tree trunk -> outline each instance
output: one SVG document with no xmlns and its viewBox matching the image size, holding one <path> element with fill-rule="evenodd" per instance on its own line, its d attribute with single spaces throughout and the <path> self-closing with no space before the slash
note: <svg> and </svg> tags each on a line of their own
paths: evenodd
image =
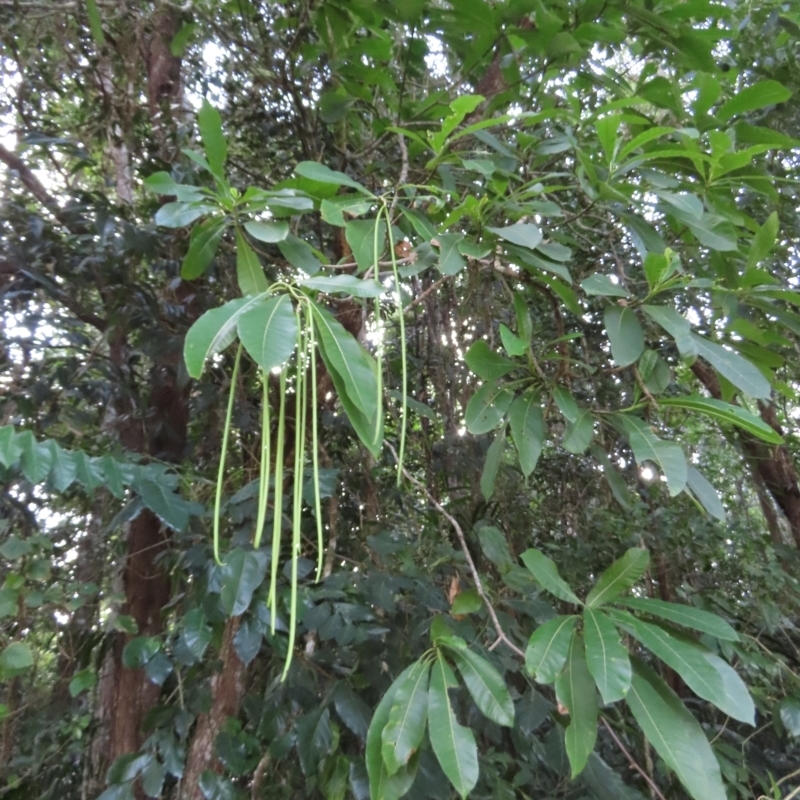
<svg viewBox="0 0 800 800">
<path fill-rule="evenodd" d="M 215 745 L 216 739 L 226 719 L 237 715 L 244 688 L 245 666 L 236 652 L 234 645 L 234 639 L 240 623 L 240 617 L 230 617 L 226 623 L 220 653 L 222 664 L 221 669 L 211 679 L 212 705 L 210 711 L 199 718 L 187 757 L 186 766 L 182 783 L 181 800 L 203 800 L 204 796 L 200 788 L 200 778 L 205 769 L 220 772 L 222 767 L 215 755 Z"/>
</svg>

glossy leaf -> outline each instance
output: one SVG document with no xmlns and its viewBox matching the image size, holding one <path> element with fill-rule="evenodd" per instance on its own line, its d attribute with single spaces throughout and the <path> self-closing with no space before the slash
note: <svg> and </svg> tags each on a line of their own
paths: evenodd
<svg viewBox="0 0 800 800">
<path fill-rule="evenodd" d="M 670 495 L 675 496 L 685 489 L 687 478 L 687 462 L 681 446 L 677 443 L 664 441 L 651 432 L 645 424 L 631 419 L 630 423 L 635 426 L 629 435 L 630 444 L 637 462 L 641 465 L 648 461 L 653 462 L 661 468 L 666 478 Z"/>
<path fill-rule="evenodd" d="M 244 223 L 244 227 L 248 234 L 257 240 L 265 243 L 272 244 L 283 242 L 289 234 L 289 224 L 284 221 L 249 221 Z"/>
<path fill-rule="evenodd" d="M 627 298 L 629 295 L 628 291 L 618 283 L 613 280 L 611 276 L 598 273 L 596 273 L 581 282 L 581 286 L 586 294 L 591 296 L 596 295 L 610 297 L 618 297 Z"/>
<path fill-rule="evenodd" d="M 632 598 L 628 597 L 618 601 L 629 608 L 691 629 L 696 630 L 726 641 L 738 641 L 739 637 L 735 630 L 722 618 L 714 614 L 691 606 L 678 604 L 650 598 Z"/>
<path fill-rule="evenodd" d="M 221 118 L 218 112 L 205 98 L 198 114 L 198 125 L 207 159 L 213 173 L 219 177 L 223 176 L 224 165 L 227 158 L 227 145 L 222 132 Z"/>
<path fill-rule="evenodd" d="M 332 294 L 343 294 L 356 297 L 369 298 L 379 297 L 387 292 L 386 288 L 374 279 L 362 280 L 353 275 L 339 274 L 340 275 L 319 276 L 302 280 L 301 285 L 314 290 Z"/>
<path fill-rule="evenodd" d="M 244 613 L 250 605 L 254 592 L 263 582 L 266 570 L 267 560 L 265 553 L 261 552 L 247 551 L 237 548 L 228 554 L 221 569 L 221 588 L 220 597 L 222 606 L 228 616 L 238 616 Z"/>
<path fill-rule="evenodd" d="M 643 645 L 661 660 L 676 671 L 695 694 L 721 708 L 727 705 L 726 691 L 723 679 L 717 671 L 704 657 L 703 653 L 691 645 L 672 635 L 659 626 L 640 620 L 625 612 L 612 611 L 614 621 L 623 624 L 625 629 L 629 632 Z"/>
<path fill-rule="evenodd" d="M 689 464 L 687 474 L 687 487 L 693 496 L 697 499 L 708 514 L 721 521 L 725 521 L 726 517 L 725 509 L 717 492 L 713 485 L 693 466 Z"/>
<path fill-rule="evenodd" d="M 475 703 L 482 713 L 498 725 L 510 727 L 514 725 L 514 705 L 503 678 L 494 666 L 482 657 L 468 648 L 462 640 L 456 640 L 456 646 L 450 646 L 447 639 L 443 641 L 448 650 Z"/>
<path fill-rule="evenodd" d="M 493 233 L 503 239 L 513 244 L 533 250 L 541 243 L 543 236 L 541 230 L 534 225 L 527 223 L 517 223 L 503 228 L 487 226 L 487 230 Z"/>
<path fill-rule="evenodd" d="M 18 459 L 22 452 L 22 447 L 15 430 L 11 424 L 0 427 L 0 464 L 7 468 L 12 466 Z"/>
<path fill-rule="evenodd" d="M 310 161 L 304 161 L 297 164 L 295 168 L 295 172 L 300 175 L 315 181 L 322 183 L 332 184 L 338 186 L 347 186 L 353 188 L 366 195 L 373 196 L 363 186 L 345 174 L 331 169 L 325 165 Z"/>
<path fill-rule="evenodd" d="M 595 610 L 587 606 L 583 614 L 586 663 L 605 704 L 616 702 L 625 696 L 631 684 L 631 665 L 627 649 L 622 644 L 616 629 L 613 624 L 603 612 Z"/>
<path fill-rule="evenodd" d="M 488 381 L 493 381 L 509 373 L 518 366 L 515 362 L 498 353 L 491 350 L 486 342 L 482 339 L 474 342 L 465 354 L 465 360 L 470 370 L 483 380 Z"/>
<path fill-rule="evenodd" d="M 281 366 L 290 359 L 296 348 L 297 334 L 297 316 L 288 294 L 281 294 L 255 304 L 238 316 L 237 330 L 242 344 L 254 361 L 266 372 Z"/>
<path fill-rule="evenodd" d="M 412 756 L 420 747 L 426 727 L 428 708 L 428 689 L 430 670 L 430 662 L 416 661 L 405 681 L 397 688 L 387 722 L 381 734 L 383 760 L 389 775 L 394 775 L 402 767 L 407 764 Z"/>
<path fill-rule="evenodd" d="M 26 643 L 16 641 L 6 646 L 0 653 L 0 668 L 5 671 L 12 673 L 16 673 L 28 669 L 33 666 L 34 662 L 33 654 L 30 648 Z"/>
<path fill-rule="evenodd" d="M 583 769 L 594 747 L 597 736 L 597 723 L 598 709 L 595 685 L 585 660 L 582 639 L 574 633 L 564 671 L 556 679 L 555 686 L 558 702 L 568 710 L 570 717 L 570 722 L 564 734 L 565 747 L 570 764 L 572 778 L 576 777 Z"/>
<path fill-rule="evenodd" d="M 575 420 L 568 423 L 565 429 L 562 445 L 566 451 L 576 454 L 581 454 L 588 448 L 592 441 L 594 429 L 594 418 L 590 409 L 579 409 L 578 414 Z"/>
<path fill-rule="evenodd" d="M 178 531 L 185 530 L 191 514 L 203 510 L 203 507 L 185 500 L 162 482 L 157 480 L 147 479 L 140 479 L 135 482 L 134 486 L 146 506 L 151 510 L 166 524 Z"/>
<path fill-rule="evenodd" d="M 377 384 L 374 360 L 356 341 L 350 333 L 326 311 L 316 304 L 312 306 L 324 358 L 329 368 L 339 377 L 347 395 L 357 409 L 368 419 L 374 418 L 377 408 Z"/>
<path fill-rule="evenodd" d="M 612 356 L 616 364 L 621 367 L 628 366 L 638 360 L 644 349 L 644 334 L 636 314 L 630 307 L 608 306 L 604 313 L 604 322 L 611 346 Z"/>
<path fill-rule="evenodd" d="M 695 800 L 726 800 L 727 796 L 722 780 L 719 765 L 700 725 L 672 691 L 653 671 L 640 662 L 635 662 L 631 686 L 626 701 L 634 717 L 650 743 L 669 768 L 673 770 L 690 795 Z"/>
<path fill-rule="evenodd" d="M 647 550 L 640 548 L 631 548 L 601 574 L 592 590 L 587 594 L 586 603 L 587 608 L 597 608 L 611 601 L 629 588 L 643 576 L 649 564 L 649 554 Z"/>
<path fill-rule="evenodd" d="M 289 234 L 284 240 L 278 242 L 278 246 L 285 259 L 293 266 L 301 270 L 310 276 L 315 274 L 322 268 L 322 264 L 312 247 L 304 241 L 293 235 Z"/>
<path fill-rule="evenodd" d="M 413 773 L 409 773 L 408 769 L 402 769 L 390 777 L 382 757 L 382 732 L 388 721 L 395 696 L 399 687 L 409 675 L 414 666 L 413 663 L 400 674 L 380 701 L 374 713 L 367 733 L 365 753 L 371 800 L 397 800 L 405 794 L 413 781 Z"/>
<path fill-rule="evenodd" d="M 762 108 L 784 102 L 792 96 L 792 92 L 776 80 L 765 80 L 737 91 L 733 97 L 724 103 L 716 113 L 718 119 L 725 122 L 735 115 Z"/>
<path fill-rule="evenodd" d="M 502 459 L 506 443 L 506 430 L 502 427 L 496 434 L 487 452 L 480 480 L 481 493 L 486 501 L 490 499 L 494 492 L 495 483 Z"/>
<path fill-rule="evenodd" d="M 563 601 L 577 605 L 583 605 L 569 586 L 560 576 L 556 564 L 538 549 L 532 548 L 523 553 L 521 557 L 522 561 L 540 585 L 544 589 Z"/>
<path fill-rule="evenodd" d="M 236 240 L 237 276 L 239 288 L 243 295 L 256 295 L 267 291 L 268 283 L 262 266 L 255 252 L 237 228 L 236 233 Z"/>
<path fill-rule="evenodd" d="M 697 354 L 705 359 L 724 377 L 743 392 L 756 399 L 768 399 L 771 394 L 771 387 L 769 382 L 755 365 L 737 353 L 712 342 L 697 334 L 691 333 L 691 337 Z"/>
<path fill-rule="evenodd" d="M 482 385 L 469 400 L 465 413 L 465 424 L 469 432 L 475 435 L 487 433 L 497 427 L 503 419 L 513 399 L 513 393 L 496 383 L 489 382 Z"/>
<path fill-rule="evenodd" d="M 711 398 L 698 395 L 671 397 L 659 399 L 659 406 L 682 408 L 699 413 L 719 421 L 734 425 L 771 444 L 783 444 L 783 439 L 779 433 L 761 419 L 742 407 Z"/>
<path fill-rule="evenodd" d="M 186 227 L 199 218 L 216 210 L 215 206 L 203 203 L 169 202 L 160 207 L 154 218 L 157 225 L 170 228 L 177 228 Z"/>
<path fill-rule="evenodd" d="M 568 655 L 572 639 L 572 634 L 578 617 L 571 615 L 569 616 L 558 616 L 540 625 L 531 636 L 525 652 L 525 661 L 527 670 L 539 683 L 546 684 L 552 683 L 563 668 Z"/>
<path fill-rule="evenodd" d="M 777 211 L 773 211 L 760 227 L 753 238 L 747 257 L 747 270 L 755 269 L 762 260 L 770 253 L 774 246 L 779 228 L 779 220 Z"/>
<path fill-rule="evenodd" d="M 193 280 L 203 275 L 215 256 L 226 227 L 225 219 L 210 218 L 192 228 L 189 247 L 181 266 L 181 277 L 186 280 Z"/>
<path fill-rule="evenodd" d="M 466 267 L 467 263 L 459 251 L 459 245 L 465 237 L 461 234 L 438 234 L 434 243 L 438 242 L 439 248 L 439 270 L 444 275 L 451 276 L 458 273 Z"/>
<path fill-rule="evenodd" d="M 472 731 L 458 723 L 447 690 L 458 685 L 455 676 L 440 652 L 432 666 L 429 694 L 428 714 L 430 740 L 435 754 L 443 771 L 461 797 L 465 798 L 477 783 L 479 772 L 477 748 Z"/>
<path fill-rule="evenodd" d="M 53 462 L 53 456 L 48 446 L 38 442 L 31 431 L 26 430 L 17 434 L 16 443 L 21 450 L 20 463 L 24 475 L 32 484 L 42 483 L 49 473 Z"/>
<path fill-rule="evenodd" d="M 241 314 L 263 300 L 263 298 L 239 298 L 206 312 L 194 323 L 187 333 L 184 344 L 184 358 L 189 375 L 197 380 L 201 376 L 205 362 L 232 343 L 236 335 L 236 327 Z"/>
<path fill-rule="evenodd" d="M 535 469 L 542 450 L 545 434 L 544 418 L 539 394 L 533 390 L 529 390 L 513 401 L 509 409 L 509 419 L 514 443 L 518 454 L 520 466 L 524 476 L 528 477 Z"/>
</svg>

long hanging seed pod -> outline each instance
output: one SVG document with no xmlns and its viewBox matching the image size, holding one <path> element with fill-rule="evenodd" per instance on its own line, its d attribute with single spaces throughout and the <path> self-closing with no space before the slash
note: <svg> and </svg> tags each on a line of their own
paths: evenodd
<svg viewBox="0 0 800 800">
<path fill-rule="evenodd" d="M 268 373 L 262 369 L 261 373 L 262 385 L 262 446 L 260 470 L 260 476 L 259 499 L 256 528 L 254 538 L 254 549 L 259 549 L 265 523 L 269 489 L 269 472 L 271 456 L 271 440 Z"/>
<path fill-rule="evenodd" d="M 282 516 L 283 468 L 285 425 L 286 386 L 286 367 L 280 373 L 279 392 L 279 410 L 276 449 L 276 460 L 274 478 L 274 508 L 270 586 L 267 604 L 271 610 L 271 632 L 275 633 L 277 607 L 277 577 L 280 555 Z"/>
<path fill-rule="evenodd" d="M 224 426 L 217 480 L 214 511 L 213 528 L 213 552 L 216 563 L 222 565 L 220 554 L 220 522 L 221 502 L 223 489 L 226 457 L 237 381 L 243 345 L 239 344 L 235 359 L 234 367 L 231 378 L 231 384 Z"/>
<path fill-rule="evenodd" d="M 308 351 L 310 363 L 311 381 L 312 451 L 312 466 L 313 474 L 312 479 L 314 494 L 314 514 L 316 519 L 318 560 L 315 581 L 319 582 L 323 568 L 324 554 L 323 526 L 321 512 L 319 461 L 318 414 L 317 378 L 316 359 L 316 338 L 312 308 L 306 307 L 306 316 L 309 344 Z"/>
<path fill-rule="evenodd" d="M 296 399 L 297 407 L 295 427 L 295 450 L 293 484 L 292 534 L 291 551 L 291 576 L 289 630 L 287 656 L 282 677 L 282 681 L 286 677 L 292 660 L 297 620 L 298 582 L 298 564 L 301 547 L 302 495 L 305 456 L 306 412 L 307 400 L 306 396 L 305 361 L 308 339 L 301 325 L 298 330 L 296 385 Z M 298 317 L 302 316 L 302 306 L 298 310 Z"/>
</svg>

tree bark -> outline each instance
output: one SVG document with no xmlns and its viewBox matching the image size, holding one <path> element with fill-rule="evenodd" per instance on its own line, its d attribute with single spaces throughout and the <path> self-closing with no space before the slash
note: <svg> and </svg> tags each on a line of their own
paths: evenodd
<svg viewBox="0 0 800 800">
<path fill-rule="evenodd" d="M 221 773 L 222 767 L 215 755 L 215 745 L 216 739 L 226 719 L 237 715 L 244 687 L 245 666 L 236 652 L 234 645 L 234 638 L 240 624 L 240 617 L 230 617 L 226 623 L 220 653 L 222 664 L 220 670 L 211 678 L 212 705 L 210 711 L 199 718 L 187 757 L 186 766 L 182 783 L 181 800 L 203 800 L 204 796 L 200 788 L 200 777 L 206 769 Z"/>
</svg>

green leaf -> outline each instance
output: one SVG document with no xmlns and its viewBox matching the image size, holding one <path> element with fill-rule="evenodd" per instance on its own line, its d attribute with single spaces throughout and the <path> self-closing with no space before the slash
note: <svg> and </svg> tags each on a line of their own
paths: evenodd
<svg viewBox="0 0 800 800">
<path fill-rule="evenodd" d="M 633 610 L 666 620 L 685 627 L 702 632 L 722 640 L 731 641 L 738 641 L 739 637 L 735 630 L 724 620 L 717 615 L 691 606 L 672 603 L 656 599 L 627 597 L 618 601 Z"/>
<path fill-rule="evenodd" d="M 465 354 L 465 361 L 472 372 L 485 381 L 493 381 L 505 375 L 518 367 L 516 363 L 498 353 L 491 350 L 485 340 L 480 339 L 474 342 Z"/>
<path fill-rule="evenodd" d="M 604 313 L 604 322 L 611 346 L 612 356 L 618 366 L 625 367 L 637 361 L 644 349 L 644 334 L 636 314 L 630 307 L 608 306 Z"/>
<path fill-rule="evenodd" d="M 166 766 L 153 758 L 141 773 L 140 778 L 143 791 L 149 798 L 158 798 L 162 797 L 163 785 L 167 771 Z"/>
<path fill-rule="evenodd" d="M 211 170 L 217 177 L 222 178 L 224 173 L 224 165 L 227 158 L 227 145 L 223 135 L 220 114 L 205 98 L 198 114 L 198 124 L 206 155 Z"/>
<path fill-rule="evenodd" d="M 725 701 L 723 705 L 718 706 L 722 712 L 735 719 L 752 726 L 755 726 L 755 708 L 753 700 L 744 682 L 734 669 L 720 657 L 697 645 L 699 651 L 710 665 L 716 670 L 722 680 L 725 690 Z"/>
<path fill-rule="evenodd" d="M 711 418 L 734 425 L 771 444 L 783 444 L 783 439 L 779 433 L 761 419 L 742 407 L 711 398 L 698 395 L 663 398 L 659 399 L 659 405 L 682 408 L 700 413 Z"/>
<path fill-rule="evenodd" d="M 627 649 L 623 646 L 614 625 L 606 615 L 589 607 L 588 602 L 584 612 L 584 635 L 587 665 L 605 704 L 616 702 L 625 696 L 631 684 L 631 666 Z"/>
<path fill-rule="evenodd" d="M 531 636 L 525 654 L 525 661 L 527 670 L 539 683 L 549 684 L 554 681 L 563 668 L 569 653 L 574 627 L 578 617 L 574 615 L 556 617 L 539 626 Z"/>
<path fill-rule="evenodd" d="M 433 665 L 429 693 L 428 714 L 430 740 L 435 754 L 443 771 L 461 797 L 465 798 L 477 783 L 479 772 L 477 748 L 472 731 L 458 723 L 451 705 L 448 689 L 458 685 L 454 674 L 439 651 Z"/>
<path fill-rule="evenodd" d="M 747 261 L 747 270 L 755 269 L 759 263 L 770 253 L 774 246 L 776 240 L 779 227 L 779 221 L 777 212 L 773 211 L 756 233 L 751 244 L 748 254 Z"/>
<path fill-rule="evenodd" d="M 53 456 L 49 447 L 45 444 L 37 442 L 32 432 L 27 430 L 16 434 L 16 444 L 21 448 L 21 467 L 24 475 L 31 483 L 36 484 L 43 482 L 49 473 L 53 462 Z"/>
<path fill-rule="evenodd" d="M 196 608 L 189 611 L 184 617 L 181 638 L 191 655 L 197 660 L 201 659 L 211 641 L 213 634 L 212 628 L 208 623 L 206 616 L 201 608 Z"/>
<path fill-rule="evenodd" d="M 293 235 L 289 234 L 284 240 L 278 242 L 278 246 L 285 259 L 293 266 L 303 271 L 308 275 L 314 275 L 321 269 L 322 264 L 315 254 L 314 249 L 304 241 Z"/>
<path fill-rule="evenodd" d="M 565 732 L 565 747 L 571 768 L 571 774 L 574 779 L 583 769 L 594 748 L 597 735 L 597 723 L 598 709 L 595 685 L 585 660 L 583 644 L 579 636 L 574 633 L 565 669 L 556 679 L 555 686 L 557 699 L 562 706 L 566 707 L 570 715 L 570 722 Z"/>
<path fill-rule="evenodd" d="M 674 772 L 694 800 L 726 800 L 727 795 L 721 777 L 719 765 L 700 725 L 663 680 L 642 663 L 635 661 L 631 686 L 626 701 L 636 721 L 655 750 Z"/>
<path fill-rule="evenodd" d="M 538 549 L 532 548 L 523 553 L 521 557 L 522 561 L 540 585 L 547 591 L 559 599 L 578 606 L 583 605 L 566 582 L 560 576 L 556 564 Z"/>
<path fill-rule="evenodd" d="M 516 357 L 524 355 L 528 348 L 524 341 L 515 335 L 506 325 L 501 323 L 500 330 L 501 340 L 505 349 L 509 356 Z"/>
<path fill-rule="evenodd" d="M 769 399 L 771 392 L 770 384 L 758 368 L 749 361 L 737 353 L 722 346 L 711 342 L 698 334 L 691 333 L 690 338 L 694 344 L 697 355 L 704 358 L 724 377 L 743 392 L 757 399 Z"/>
<path fill-rule="evenodd" d="M 478 531 L 478 535 L 482 551 L 487 558 L 500 569 L 501 572 L 506 572 L 514 566 L 514 561 L 511 555 L 506 537 L 499 529 L 493 526 L 483 526 Z"/>
<path fill-rule="evenodd" d="M 494 492 L 495 482 L 498 473 L 506 443 L 506 430 L 504 426 L 495 436 L 493 441 L 488 450 L 480 480 L 480 486 L 483 497 L 488 502 Z"/>
<path fill-rule="evenodd" d="M 15 561 L 29 554 L 33 551 L 33 545 L 29 540 L 20 538 L 16 535 L 12 534 L 0 546 L 0 553 L 7 561 Z"/>
<path fill-rule="evenodd" d="M 221 590 L 220 597 L 222 606 L 226 614 L 230 616 L 238 616 L 245 612 L 250 605 L 254 591 L 260 586 L 264 579 L 267 563 L 266 554 L 260 551 L 246 551 L 238 548 L 229 553 L 221 570 Z"/>
<path fill-rule="evenodd" d="M 519 292 L 514 292 L 514 304 L 519 336 L 526 345 L 526 348 L 530 346 L 532 338 L 533 329 L 531 317 L 528 307 L 524 298 Z"/>
<path fill-rule="evenodd" d="M 420 747 L 424 734 L 427 721 L 430 663 L 421 661 L 416 661 L 405 681 L 397 688 L 387 723 L 381 734 L 383 760 L 389 775 L 394 775 L 400 768 L 408 763 L 412 756 Z"/>
<path fill-rule="evenodd" d="M 97 675 L 92 669 L 83 669 L 75 674 L 71 680 L 68 687 L 70 696 L 74 698 L 83 692 L 94 687 L 97 682 Z"/>
<path fill-rule="evenodd" d="M 580 284 L 586 294 L 592 296 L 621 297 L 626 299 L 629 295 L 628 291 L 617 282 L 614 281 L 611 276 L 598 273 L 595 273 L 584 280 Z"/>
<path fill-rule="evenodd" d="M 736 92 L 735 96 L 724 103 L 717 112 L 716 116 L 720 121 L 725 122 L 735 115 L 762 108 L 784 102 L 792 96 L 792 92 L 782 84 L 774 80 L 765 80 Z"/>
<path fill-rule="evenodd" d="M 513 727 L 515 715 L 513 702 L 502 677 L 492 664 L 462 644 L 454 646 L 448 645 L 448 640 L 444 638 L 443 643 L 449 651 L 476 705 L 485 716 L 500 726 Z M 454 642 L 461 641 L 452 636 Z"/>
<path fill-rule="evenodd" d="M 143 636 L 131 639 L 124 647 L 122 655 L 122 662 L 124 666 L 131 669 L 144 667 L 161 649 L 161 643 L 158 637 L 147 637 Z"/>
<path fill-rule="evenodd" d="M 715 488 L 697 469 L 690 464 L 687 473 L 687 488 L 691 493 L 699 502 L 708 514 L 717 519 L 724 522 L 726 518 L 726 514 L 725 509 Z"/>
<path fill-rule="evenodd" d="M 260 294 L 267 291 L 269 285 L 258 257 L 237 228 L 236 233 L 237 253 L 237 276 L 239 288 L 244 296 Z"/>
<path fill-rule="evenodd" d="M 603 467 L 603 473 L 615 499 L 624 510 L 629 511 L 634 503 L 634 498 L 625 481 L 616 468 L 611 462 L 604 450 L 595 444 L 591 449 L 591 453 Z"/>
<path fill-rule="evenodd" d="M 284 221 L 250 221 L 243 224 L 248 234 L 259 241 L 271 244 L 279 243 L 285 240 L 289 234 L 289 224 Z"/>
<path fill-rule="evenodd" d="M 353 275 L 345 274 L 328 275 L 305 279 L 299 283 L 304 287 L 330 294 L 343 294 L 356 297 L 369 298 L 379 297 L 387 292 L 386 288 L 375 279 L 363 280 Z"/>
<path fill-rule="evenodd" d="M 533 250 L 542 242 L 543 236 L 541 231 L 537 226 L 527 223 L 517 223 L 506 227 L 491 227 L 487 226 L 487 230 L 493 233 L 503 239 L 514 244 Z"/>
<path fill-rule="evenodd" d="M 196 202 L 169 202 L 160 207 L 156 213 L 154 219 L 157 225 L 170 228 L 186 227 L 200 217 L 217 210 L 215 206 Z"/>
<path fill-rule="evenodd" d="M 297 316 L 288 293 L 269 297 L 266 301 L 254 305 L 239 316 L 237 327 L 238 334 L 243 346 L 260 367 L 267 372 L 282 365 L 290 359 L 295 350 L 297 341 Z"/>
<path fill-rule="evenodd" d="M 578 419 L 579 413 L 578 407 L 571 393 L 566 389 L 560 386 L 553 389 L 553 398 L 562 414 L 569 422 L 574 422 Z"/>
<path fill-rule="evenodd" d="M 345 174 L 341 172 L 332 170 L 326 166 L 315 162 L 308 161 L 304 161 L 297 164 L 295 171 L 297 174 L 318 182 L 340 186 L 347 186 L 353 188 L 370 197 L 375 197 L 368 190 Z"/>
<path fill-rule="evenodd" d="M 189 375 L 197 380 L 201 376 L 205 362 L 224 349 L 234 341 L 239 317 L 242 313 L 260 303 L 263 298 L 237 298 L 219 307 L 205 312 L 191 327 L 187 333 L 184 345 L 184 358 Z"/>
<path fill-rule="evenodd" d="M 540 397 L 536 391 L 531 389 L 513 401 L 509 409 L 509 418 L 513 439 L 518 455 L 521 469 L 525 477 L 529 476 L 535 469 L 542 450 L 545 433 L 544 420 Z"/>
<path fill-rule="evenodd" d="M 402 769 L 392 776 L 389 775 L 383 760 L 382 751 L 382 732 L 388 722 L 390 714 L 398 688 L 406 679 L 417 662 L 404 670 L 390 687 L 379 703 L 374 713 L 367 733 L 365 753 L 371 800 L 398 800 L 409 789 L 414 775 L 409 776 L 406 770 Z"/>
<path fill-rule="evenodd" d="M 513 400 L 513 392 L 493 382 L 488 382 L 483 384 L 469 400 L 465 413 L 465 424 L 469 432 L 475 435 L 484 434 L 494 429 L 500 424 Z"/>
<path fill-rule="evenodd" d="M 456 274 L 465 268 L 467 263 L 458 248 L 464 238 L 463 234 L 438 234 L 432 244 L 438 243 L 439 251 L 439 271 L 444 275 L 451 276 Z"/>
<path fill-rule="evenodd" d="M 12 425 L 0 426 L 0 462 L 5 468 L 9 468 L 17 461 L 22 452 L 22 446 Z"/>
<path fill-rule="evenodd" d="M 577 454 L 583 453 L 589 446 L 593 437 L 593 428 L 594 420 L 590 409 L 580 409 L 575 420 L 569 422 L 565 428 L 565 432 L 562 441 L 562 446 L 569 452 Z"/>
<path fill-rule="evenodd" d="M 296 744 L 301 767 L 304 775 L 308 777 L 315 775 L 318 767 L 322 761 L 330 752 L 333 738 L 333 733 L 330 722 L 330 712 L 328 708 L 321 708 L 304 715 L 298 722 L 296 728 L 297 733 Z"/>
<path fill-rule="evenodd" d="M 181 277 L 185 280 L 193 280 L 203 275 L 215 256 L 226 227 L 226 220 L 212 217 L 193 227 L 190 237 L 190 244 L 181 266 Z"/>
<path fill-rule="evenodd" d="M 138 479 L 134 486 L 145 505 L 159 517 L 166 524 L 178 531 L 184 531 L 189 521 L 190 513 L 197 513 L 197 505 L 186 501 L 167 486 L 160 482 L 148 479 Z"/>
<path fill-rule="evenodd" d="M 96 0 L 86 0 L 86 5 L 87 15 L 92 36 L 99 48 L 105 46 L 105 38 L 102 26 L 102 21 Z"/>
<path fill-rule="evenodd" d="M 376 262 L 376 224 L 377 226 L 377 259 L 385 249 L 386 233 L 386 226 L 383 220 L 379 222 L 375 219 L 367 219 L 365 220 L 353 220 L 345 223 L 345 231 L 346 239 L 352 250 L 359 273 L 364 272 L 371 268 L 375 267 L 375 272 L 379 272 L 379 268 Z"/>
<path fill-rule="evenodd" d="M 480 611 L 483 607 L 483 602 L 479 594 L 474 590 L 466 590 L 458 593 L 451 603 L 450 612 L 452 616 L 456 617 Z"/>
<path fill-rule="evenodd" d="M 611 601 L 629 588 L 643 576 L 649 564 L 649 554 L 647 550 L 640 548 L 631 548 L 600 575 L 596 584 L 586 598 L 586 607 L 591 608 L 597 608 Z"/>
<path fill-rule="evenodd" d="M 339 682 L 334 689 L 333 698 L 336 711 L 338 715 L 348 728 L 362 740 L 366 741 L 371 715 L 370 710 L 362 698 L 346 682 Z"/>
<path fill-rule="evenodd" d="M 656 464 L 662 469 L 666 477 L 670 495 L 675 496 L 685 489 L 687 478 L 687 462 L 681 446 L 677 443 L 664 441 L 651 432 L 646 424 L 635 418 L 626 417 L 630 432 L 629 437 L 630 444 L 637 462 L 641 467 L 647 460 Z"/>
<path fill-rule="evenodd" d="M 14 673 L 28 669 L 34 665 L 33 654 L 29 646 L 23 642 L 11 642 L 0 654 L 0 668 L 7 672 Z"/>
<path fill-rule="evenodd" d="M 676 671 L 695 694 L 720 708 L 727 705 L 725 686 L 721 676 L 711 664 L 704 658 L 704 654 L 690 644 L 670 634 L 660 626 L 642 621 L 625 612 L 611 611 L 612 617 L 618 624 L 622 624 L 637 640 L 661 660 Z"/>
</svg>

